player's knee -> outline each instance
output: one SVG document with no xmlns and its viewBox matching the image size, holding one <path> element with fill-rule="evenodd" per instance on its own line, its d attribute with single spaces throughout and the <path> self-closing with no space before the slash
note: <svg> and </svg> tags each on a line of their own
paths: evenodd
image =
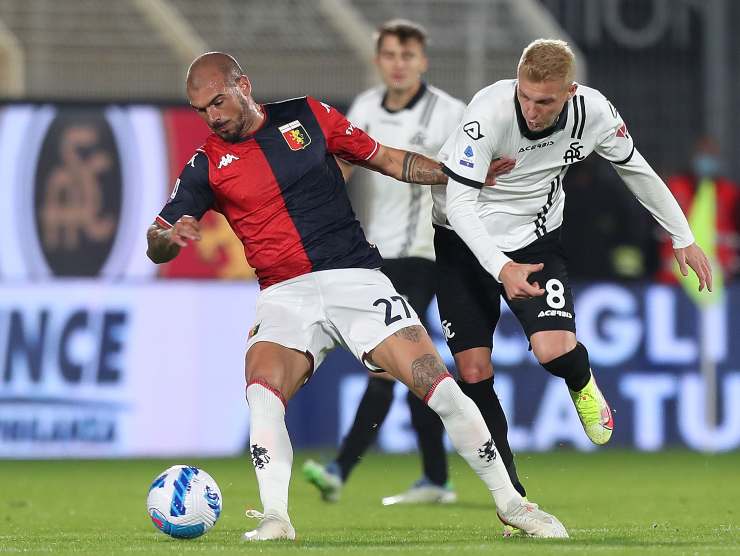
<svg viewBox="0 0 740 556">
<path fill-rule="evenodd" d="M 468 383 L 477 383 L 492 377 L 493 375 L 493 367 L 490 359 L 472 359 L 470 360 L 461 362 L 458 366 L 458 371 L 461 381 Z"/>
<path fill-rule="evenodd" d="M 530 339 L 533 352 L 539 363 L 543 365 L 548 363 L 570 352 L 576 348 L 577 342 L 575 335 L 571 333 L 553 334 L 542 335 L 542 333 L 535 333 Z"/>
</svg>

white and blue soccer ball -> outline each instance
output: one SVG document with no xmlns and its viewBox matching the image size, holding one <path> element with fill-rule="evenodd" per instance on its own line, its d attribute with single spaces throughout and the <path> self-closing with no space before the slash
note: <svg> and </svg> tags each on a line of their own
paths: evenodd
<svg viewBox="0 0 740 556">
<path fill-rule="evenodd" d="M 147 499 L 148 514 L 156 528 L 173 538 L 193 538 L 201 536 L 214 526 L 220 515 L 222 508 L 222 498 L 220 490 L 216 482 L 208 473 L 196 467 L 181 465 L 175 465 L 162 472 L 151 484 Z"/>
</svg>

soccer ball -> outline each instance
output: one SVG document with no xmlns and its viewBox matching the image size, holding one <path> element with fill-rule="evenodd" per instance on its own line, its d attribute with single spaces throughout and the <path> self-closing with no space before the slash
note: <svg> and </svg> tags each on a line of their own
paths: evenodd
<svg viewBox="0 0 740 556">
<path fill-rule="evenodd" d="M 216 482 L 208 473 L 196 467 L 181 465 L 176 465 L 167 469 L 156 478 L 150 486 L 147 501 L 148 513 L 154 525 L 162 532 L 176 538 L 192 538 L 199 537 L 213 527 L 220 515 L 222 508 L 222 499 L 220 490 Z"/>
</svg>

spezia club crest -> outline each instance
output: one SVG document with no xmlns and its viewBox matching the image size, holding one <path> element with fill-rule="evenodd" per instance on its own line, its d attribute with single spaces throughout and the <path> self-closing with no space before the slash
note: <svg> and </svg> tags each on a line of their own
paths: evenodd
<svg viewBox="0 0 740 556">
<path fill-rule="evenodd" d="M 311 139 L 306 130 L 298 120 L 295 120 L 278 128 L 291 150 L 296 151 L 303 149 L 311 143 Z"/>
</svg>

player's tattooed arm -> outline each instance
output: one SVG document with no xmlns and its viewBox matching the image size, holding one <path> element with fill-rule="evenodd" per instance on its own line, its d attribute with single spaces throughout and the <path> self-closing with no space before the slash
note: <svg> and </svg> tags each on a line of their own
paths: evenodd
<svg viewBox="0 0 740 556">
<path fill-rule="evenodd" d="M 421 154 L 380 145 L 377 154 L 362 164 L 366 167 L 392 177 L 400 181 L 424 185 L 447 184 L 447 177 L 442 170 L 442 165 L 438 162 Z"/>
<path fill-rule="evenodd" d="M 447 177 L 442 170 L 442 165 L 438 162 L 417 153 L 411 152 L 406 152 L 404 156 L 400 180 L 409 183 L 434 185 L 447 183 Z"/>
<path fill-rule="evenodd" d="M 390 176 L 400 181 L 425 185 L 431 185 L 446 184 L 448 179 L 442 168 L 442 164 L 421 154 L 380 145 L 378 152 L 373 158 L 363 163 L 365 167 Z M 515 159 L 508 157 L 502 157 L 492 161 L 489 167 L 485 182 L 486 187 L 495 185 L 497 176 L 509 173 L 514 169 L 516 163 Z"/>
<path fill-rule="evenodd" d="M 177 220 L 176 224 L 168 229 L 161 226 L 156 222 L 151 225 L 147 231 L 147 242 L 148 244 L 147 255 L 154 263 L 159 264 L 167 262 L 173 259 L 179 254 L 180 248 L 186 246 L 189 240 L 196 241 L 201 238 L 197 220 L 191 216 L 186 215 Z"/>
</svg>

